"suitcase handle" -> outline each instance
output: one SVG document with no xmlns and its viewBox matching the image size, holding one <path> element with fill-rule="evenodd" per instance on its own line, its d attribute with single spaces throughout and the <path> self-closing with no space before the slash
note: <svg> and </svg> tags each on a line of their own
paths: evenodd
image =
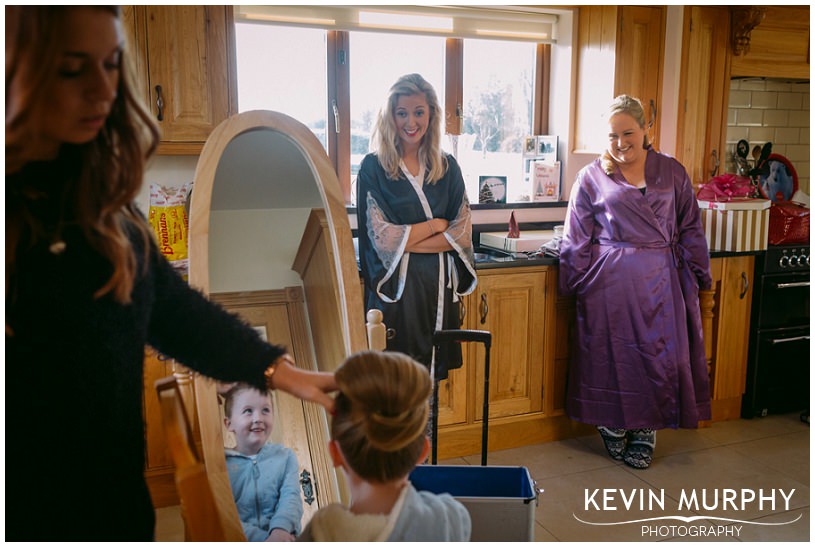
<svg viewBox="0 0 815 547">
<path fill-rule="evenodd" d="M 487 345 L 491 345 L 491 332 L 482 330 L 467 330 L 452 329 L 448 330 L 440 330 L 435 332 L 433 338 L 433 342 L 435 346 L 439 345 L 446 342 L 481 342 Z"/>
<path fill-rule="evenodd" d="M 445 343 L 476 342 L 483 342 L 485 349 L 483 413 L 482 420 L 482 449 L 481 466 L 487 466 L 488 438 L 489 404 L 490 357 L 491 339 L 491 332 L 482 330 L 449 329 L 435 331 L 433 338 L 434 347 L 439 348 Z M 432 417 L 431 422 L 432 440 L 431 461 L 434 466 L 437 462 L 438 420 L 438 392 L 439 378 L 433 378 L 433 388 L 431 406 Z"/>
</svg>

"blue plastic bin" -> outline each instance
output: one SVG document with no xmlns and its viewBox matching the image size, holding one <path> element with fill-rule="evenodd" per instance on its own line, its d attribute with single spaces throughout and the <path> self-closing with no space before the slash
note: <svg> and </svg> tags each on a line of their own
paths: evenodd
<svg viewBox="0 0 815 547">
<path fill-rule="evenodd" d="M 472 532 L 471 541 L 534 541 L 535 509 L 537 505 L 537 489 L 526 467 L 496 466 L 444 466 L 420 465 L 410 474 L 410 480 L 417 490 L 437 493 L 449 493 L 466 507 L 472 519 Z"/>
</svg>

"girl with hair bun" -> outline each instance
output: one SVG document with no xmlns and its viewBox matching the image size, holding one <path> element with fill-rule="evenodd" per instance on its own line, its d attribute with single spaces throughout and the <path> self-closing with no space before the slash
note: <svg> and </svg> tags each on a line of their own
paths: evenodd
<svg viewBox="0 0 815 547">
<path fill-rule="evenodd" d="M 336 398 L 329 450 L 335 467 L 341 467 L 346 477 L 351 496 L 349 507 L 333 503 L 317 512 L 298 540 L 303 541 L 466 541 L 470 540 L 471 520 L 466 508 L 448 494 L 437 494 L 416 491 L 407 478 L 415 466 L 426 459 L 430 444 L 425 434 L 429 411 L 428 401 L 431 390 L 431 380 L 426 367 L 401 353 L 364 351 L 351 356 L 336 370 L 335 375 L 340 392 Z"/>
</svg>

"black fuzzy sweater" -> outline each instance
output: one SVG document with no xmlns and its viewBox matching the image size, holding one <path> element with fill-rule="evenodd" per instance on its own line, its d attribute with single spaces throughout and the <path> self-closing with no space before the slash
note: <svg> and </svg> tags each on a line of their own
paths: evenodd
<svg viewBox="0 0 815 547">
<path fill-rule="evenodd" d="M 147 343 L 193 370 L 223 381 L 241 380 L 263 387 L 265 368 L 284 352 L 284 348 L 264 343 L 254 330 L 189 287 L 162 256 L 151 239 L 146 261 L 140 236 L 130 237 L 140 266 L 130 305 L 120 305 L 109 295 L 96 299 L 93 295 L 109 278 L 112 266 L 89 245 L 79 228 L 70 223 L 70 215 L 59 231 L 66 246 L 61 254 L 49 252 L 49 241 L 20 245 L 6 294 L 6 540 L 20 540 L 148 540 L 153 538 L 154 518 L 150 497 L 143 477 L 145 450 L 142 410 L 144 350 Z M 40 164 L 6 178 L 6 219 L 27 199 L 27 208 L 43 220 L 46 228 L 55 226 L 60 207 L 56 198 L 24 199 L 21 187 L 38 186 L 48 195 L 60 194 L 48 186 L 62 183 L 64 173 L 53 164 Z"/>
</svg>

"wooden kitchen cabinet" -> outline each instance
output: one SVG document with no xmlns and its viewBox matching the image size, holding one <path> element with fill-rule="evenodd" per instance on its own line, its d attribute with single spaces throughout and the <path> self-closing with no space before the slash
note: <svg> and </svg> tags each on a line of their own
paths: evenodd
<svg viewBox="0 0 815 547">
<path fill-rule="evenodd" d="M 541 411 L 543 364 L 547 278 L 549 271 L 525 271 L 514 273 L 502 273 L 498 270 L 486 270 L 480 274 L 473 304 L 470 311 L 469 324 L 476 329 L 492 332 L 491 361 L 490 365 L 489 406 L 490 418 L 525 414 Z M 472 415 L 475 421 L 480 421 L 483 415 L 484 347 L 480 344 L 469 344 L 468 360 L 471 370 L 470 398 L 473 402 Z"/>
<path fill-rule="evenodd" d="M 763 20 L 750 32 L 750 48 L 746 54 L 732 56 L 731 77 L 766 77 L 773 78 L 810 79 L 810 64 L 809 60 L 810 46 L 810 6 L 764 6 L 766 10 Z"/>
<path fill-rule="evenodd" d="M 566 380 L 574 318 L 574 300 L 557 298 L 557 266 L 525 266 L 516 268 L 478 270 L 478 289 L 464 299 L 466 313 L 462 328 L 491 331 L 489 448 L 497 450 L 566 438 L 588 432 L 587 426 L 569 420 L 564 411 Z M 451 372 L 449 379 L 439 383 L 439 458 L 443 459 L 479 453 L 481 448 L 484 354 L 482 344 L 467 343 L 462 346 L 465 361 L 462 368 Z"/>
<path fill-rule="evenodd" d="M 550 267 L 479 270 L 477 289 L 462 300 L 464 319 L 462 329 L 486 330 L 492 333 L 490 372 L 490 419 L 538 412 L 542 411 L 544 364 L 544 346 L 549 318 L 552 314 L 546 295 L 554 289 L 553 280 L 555 276 Z M 450 370 L 448 378 L 439 383 L 439 427 L 480 423 L 483 412 L 484 364 L 484 346 L 479 343 L 464 343 L 462 347 L 463 365 L 460 369 Z M 560 395 L 552 400 L 563 400 Z M 554 364 L 554 351 L 550 358 Z M 480 434 L 481 429 L 472 429 Z"/>
<path fill-rule="evenodd" d="M 143 411 L 144 415 L 146 452 L 145 456 L 145 477 L 154 506 L 158 508 L 179 504 L 179 498 L 175 486 L 173 462 L 166 444 L 159 403 L 155 387 L 156 380 L 173 375 L 172 361 L 166 359 L 155 350 L 149 347 L 145 350 L 143 398 Z"/>
<path fill-rule="evenodd" d="M 646 110 L 646 120 L 653 123 L 648 135 L 657 149 L 659 124 L 657 119 L 661 96 L 666 9 L 659 6 L 580 6 L 578 16 L 577 55 L 577 90 L 575 114 L 575 138 L 573 148 L 576 153 L 598 153 L 605 149 L 606 128 L 602 126 L 602 116 L 613 98 L 622 93 L 639 98 Z"/>
<path fill-rule="evenodd" d="M 750 319 L 754 279 L 754 256 L 747 255 L 711 259 L 711 272 L 713 279 L 714 303 L 713 312 L 711 378 L 712 421 L 735 419 L 740 417 L 742 396 L 745 390 Z"/>
<path fill-rule="evenodd" d="M 126 6 L 123 10 L 123 23 L 128 40 L 135 54 L 134 65 L 140 79 L 141 95 L 161 128 L 161 141 L 158 154 L 198 155 L 211 132 L 218 124 L 237 111 L 237 98 L 234 59 L 234 39 L 233 8 L 229 6 L 178 5 L 174 6 Z"/>
<path fill-rule="evenodd" d="M 726 115 L 729 95 L 730 65 L 729 43 L 730 35 L 730 12 L 727 6 L 686 6 L 684 10 L 678 120 L 676 158 L 686 169 L 695 187 L 707 182 L 715 172 L 724 173 L 725 167 Z"/>
</svg>

